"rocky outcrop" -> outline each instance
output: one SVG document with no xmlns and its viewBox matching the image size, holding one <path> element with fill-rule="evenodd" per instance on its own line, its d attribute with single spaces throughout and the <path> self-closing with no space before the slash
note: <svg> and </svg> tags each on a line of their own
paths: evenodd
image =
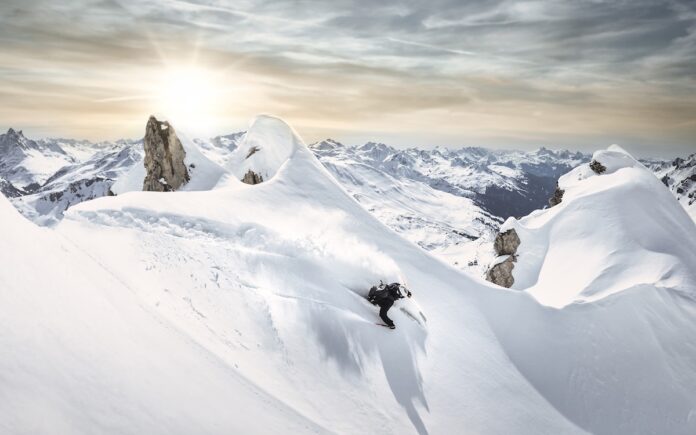
<svg viewBox="0 0 696 435">
<path fill-rule="evenodd" d="M 262 175 L 253 171 L 252 169 L 249 169 L 244 175 L 241 181 L 247 184 L 253 185 L 262 183 L 264 181 Z M 245 160 L 247 160 L 262 149 L 258 146 L 251 146 L 248 150 L 246 155 Z"/>
<path fill-rule="evenodd" d="M 145 154 L 144 159 L 146 174 L 143 184 L 143 191 L 156 191 L 163 192 L 176 190 L 189 181 L 190 177 L 186 167 L 185 160 L 186 153 L 172 126 L 167 121 L 161 122 L 152 115 L 147 122 L 144 143 Z"/>
<path fill-rule="evenodd" d="M 593 171 L 594 172 L 599 175 L 600 174 L 604 173 L 606 171 L 606 167 L 596 160 L 592 160 L 589 166 Z"/>
<path fill-rule="evenodd" d="M 488 281 L 503 287 L 510 288 L 514 283 L 514 279 L 512 273 L 515 263 L 515 257 L 511 255 L 504 260 L 498 263 L 496 263 L 487 271 L 486 278 Z"/>
<path fill-rule="evenodd" d="M 498 285 L 509 288 L 514 284 L 514 278 L 512 274 L 517 257 L 517 250 L 520 244 L 520 239 L 515 230 L 511 229 L 497 234 L 494 243 L 494 250 L 498 256 L 486 273 L 486 279 L 491 282 Z"/>
<path fill-rule="evenodd" d="M 495 251 L 498 256 L 507 255 L 515 255 L 520 244 L 520 240 L 519 237 L 514 229 L 511 229 L 501 233 L 498 233 L 495 239 L 494 243 L 494 247 Z"/>
<path fill-rule="evenodd" d="M 555 190 L 552 196 L 549 200 L 548 203 L 549 203 L 549 207 L 552 207 L 557 205 L 561 203 L 565 191 L 559 187 L 557 185 Z"/>
<path fill-rule="evenodd" d="M 246 156 L 246 159 L 250 158 L 253 155 L 257 152 L 260 151 L 260 148 L 256 146 L 252 146 L 249 150 Z"/>
<path fill-rule="evenodd" d="M 251 170 L 248 170 L 248 171 L 244 176 L 241 181 L 247 184 L 256 185 L 254 184 L 259 184 L 263 181 L 263 177 L 259 174 L 258 174 Z"/>
<path fill-rule="evenodd" d="M 26 193 L 17 188 L 10 182 L 0 177 L 0 193 L 9 198 L 20 197 Z"/>
</svg>

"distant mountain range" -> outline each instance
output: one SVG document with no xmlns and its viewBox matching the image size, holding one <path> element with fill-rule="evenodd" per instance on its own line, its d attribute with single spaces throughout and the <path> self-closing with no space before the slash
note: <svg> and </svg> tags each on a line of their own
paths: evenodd
<svg viewBox="0 0 696 435">
<path fill-rule="evenodd" d="M 491 235 L 508 216 L 519 217 L 546 206 L 555 189 L 558 177 L 591 158 L 589 154 L 564 150 L 558 151 L 541 148 L 535 151 L 493 150 L 479 147 L 420 149 L 398 149 L 381 143 L 369 142 L 360 146 L 346 146 L 334 140 L 328 139 L 308 146 L 351 196 L 389 227 L 423 248 L 460 267 L 481 268 L 490 258 L 481 258 L 481 243 L 490 241 Z M 135 164 L 142 164 L 142 140 L 125 140 L 95 143 L 68 139 L 29 140 L 20 131 L 10 130 L 0 136 L 0 189 L 25 216 L 42 225 L 51 225 L 58 222 L 67 208 L 80 202 L 109 194 L 111 185 Z M 650 160 L 643 161 L 670 189 L 694 218 L 696 187 L 696 156 L 692 155 L 685 159 L 679 158 L 672 161 Z M 209 159 L 223 166 L 243 138 L 244 131 L 228 135 L 193 141 Z"/>
</svg>

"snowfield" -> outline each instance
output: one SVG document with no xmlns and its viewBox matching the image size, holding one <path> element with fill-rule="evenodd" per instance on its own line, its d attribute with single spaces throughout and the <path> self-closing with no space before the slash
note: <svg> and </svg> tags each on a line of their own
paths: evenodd
<svg viewBox="0 0 696 435">
<path fill-rule="evenodd" d="M 0 303 L 6 315 L 0 317 L 0 432 L 7 433 L 479 433 L 483 434 L 648 433 L 693 434 L 696 430 L 696 307 L 693 294 L 696 246 L 694 224 L 658 180 L 640 167 L 621 167 L 609 174 L 579 179 L 569 173 L 563 204 L 517 223 L 530 227 L 520 246 L 547 247 L 540 262 L 590 267 L 598 261 L 615 261 L 600 272 L 609 290 L 573 281 L 571 292 L 553 275 L 538 272 L 537 285 L 546 284 L 544 292 L 502 289 L 450 267 L 383 225 L 341 187 L 289 126 L 275 117 L 257 118 L 224 167 L 201 160 L 199 188 L 167 193 L 131 191 L 74 205 L 55 229 L 38 228 L 18 214 L 5 198 L 0 198 Z M 363 298 L 378 280 L 406 282 L 415 297 L 397 302 L 390 312 L 398 329 L 377 327 L 377 310 Z M 595 245 L 555 247 L 556 234 L 582 224 L 564 238 L 571 241 L 588 237 Z M 248 169 L 264 175 L 264 182 L 253 186 L 237 181 Z M 637 201 L 647 201 L 655 207 L 620 208 Z M 637 277 L 621 269 L 650 268 Z M 182 139 L 189 157 L 196 144 Z M 123 185 L 135 185 L 133 173 L 127 173 Z M 635 255 L 613 252 L 620 245 Z M 549 229 L 532 235 L 535 227 Z"/>
</svg>

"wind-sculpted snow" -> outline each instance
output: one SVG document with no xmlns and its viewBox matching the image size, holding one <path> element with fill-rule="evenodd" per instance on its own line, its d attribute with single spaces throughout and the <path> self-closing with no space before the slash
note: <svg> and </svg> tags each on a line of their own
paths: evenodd
<svg viewBox="0 0 696 435">
<path fill-rule="evenodd" d="M 488 308 L 492 326 L 506 351 L 521 373 L 568 419 L 591 433 L 689 433 L 696 430 L 694 415 L 696 378 L 693 362 L 696 357 L 696 325 L 693 320 L 696 309 L 696 228 L 684 211 L 657 178 L 618 146 L 593 154 L 593 159 L 606 168 L 599 176 L 586 163 L 560 178 L 559 187 L 565 191 L 562 202 L 550 209 L 537 211 L 518 221 L 510 218 L 500 231 L 514 228 L 521 240 L 516 256 L 513 288 L 523 290 L 518 297 L 505 302 L 502 294 L 493 292 Z M 543 304 L 560 309 L 538 307 L 528 294 Z"/>
<path fill-rule="evenodd" d="M 70 208 L 64 220 L 53 230 L 11 226 L 2 238 L 0 279 L 0 302 L 12 316 L 0 318 L 3 343 L 0 353 L 0 428 L 26 433 L 41 415 L 54 431 L 126 433 L 433 433 L 652 433 L 693 434 L 696 376 L 690 364 L 696 357 L 695 302 L 678 292 L 648 284 L 557 310 L 543 305 L 527 293 L 501 289 L 449 267 L 383 225 L 343 190 L 298 138 L 293 153 L 266 182 L 247 186 L 234 177 L 221 181 L 212 191 L 134 192 L 88 201 Z M 389 313 L 397 325 L 396 331 L 377 326 L 377 310 L 362 297 L 378 279 L 403 281 L 414 293 L 414 298 L 398 301 Z M 286 137 L 290 127 L 276 119 L 265 138 Z M 591 262 L 593 252 L 580 250 L 574 262 Z M 45 262 L 47 274 L 30 274 L 36 261 Z M 27 239 L 47 248 L 40 254 L 26 247 Z M 605 218 L 603 214 L 590 219 L 595 226 Z M 610 191 L 618 184 L 613 182 L 601 188 Z M 626 173 L 621 168 L 606 178 Z"/>
<path fill-rule="evenodd" d="M 301 258 L 310 263 L 318 263 L 307 270 L 336 269 L 334 279 L 345 287 L 353 289 L 364 296 L 369 285 L 382 279 L 394 281 L 399 281 L 401 274 L 395 262 L 377 249 L 347 233 L 341 231 L 340 226 L 329 226 L 317 220 L 326 220 L 326 215 L 318 214 L 312 209 L 297 210 L 315 223 L 298 237 L 293 233 L 286 235 L 273 228 L 251 222 L 236 222 L 231 219 L 224 221 L 209 220 L 204 217 L 197 217 L 189 212 L 182 212 L 171 214 L 153 214 L 151 209 L 134 207 L 128 207 L 121 210 L 109 210 L 96 212 L 87 210 L 78 210 L 70 217 L 74 220 L 111 227 L 135 229 L 144 233 L 194 239 L 207 240 L 213 243 L 223 243 L 240 250 L 278 256 Z M 332 223 L 344 221 L 348 217 L 342 213 L 338 213 L 331 219 Z M 145 201 L 152 200 L 143 195 Z M 128 203 L 133 204 L 132 198 Z"/>
<path fill-rule="evenodd" d="M 328 433 L 246 379 L 230 363 L 217 357 L 175 326 L 139 297 L 138 284 L 105 267 L 102 261 L 53 231 L 36 227 L 20 216 L 4 197 L 0 197 L 0 264 L 0 303 L 4 309 L 0 321 L 0 433 L 138 434 L 177 433 Z"/>
<path fill-rule="evenodd" d="M 271 179 L 299 147 L 304 147 L 296 133 L 280 119 L 271 116 L 263 115 L 254 119 L 249 128 L 242 138 L 238 146 L 231 154 L 225 166 L 239 181 L 250 171 L 261 176 L 263 182 Z"/>
<path fill-rule="evenodd" d="M 536 212 L 518 221 L 509 219 L 500 230 L 514 228 L 521 239 L 517 262 L 513 271 L 515 281 L 513 288 L 526 290 L 543 303 L 553 306 L 563 306 L 575 301 L 592 301 L 620 291 L 647 284 L 679 291 L 686 297 L 696 298 L 696 226 L 670 193 L 653 174 L 620 148 L 613 146 L 606 150 L 596 152 L 593 158 L 607 168 L 599 176 L 586 165 L 581 166 L 559 179 L 559 187 L 565 191 L 562 202 L 553 208 Z"/>
</svg>

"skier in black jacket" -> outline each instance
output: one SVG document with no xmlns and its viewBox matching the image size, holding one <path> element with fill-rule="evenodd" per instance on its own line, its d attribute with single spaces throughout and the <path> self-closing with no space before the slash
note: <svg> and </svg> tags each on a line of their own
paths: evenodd
<svg viewBox="0 0 696 435">
<path fill-rule="evenodd" d="M 388 317 L 387 312 L 398 299 L 405 298 L 401 292 L 402 286 L 405 291 L 407 297 L 411 298 L 411 292 L 407 289 L 398 283 L 386 284 L 388 285 L 381 284 L 379 288 L 374 287 L 369 291 L 368 300 L 374 304 L 379 306 L 380 308 L 379 316 L 391 330 L 396 328 L 392 320 Z"/>
</svg>

